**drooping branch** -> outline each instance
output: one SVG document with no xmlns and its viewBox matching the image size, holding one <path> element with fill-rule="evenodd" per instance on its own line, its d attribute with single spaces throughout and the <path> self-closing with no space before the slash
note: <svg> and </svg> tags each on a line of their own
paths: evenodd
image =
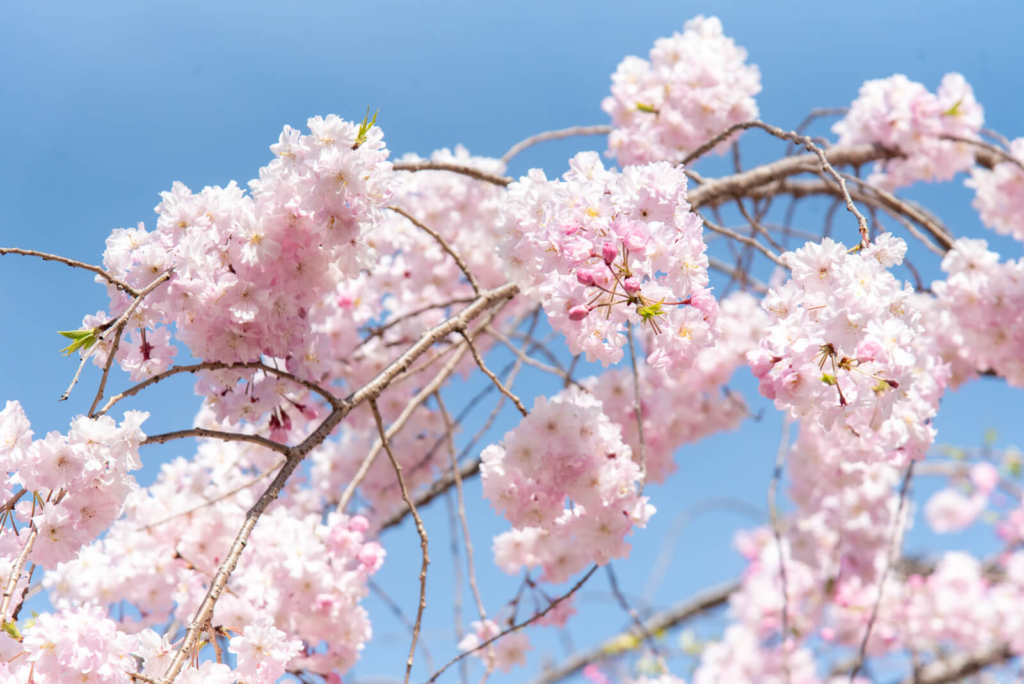
<svg viewBox="0 0 1024 684">
<path fill-rule="evenodd" d="M 428 566 L 430 562 L 428 548 L 428 537 L 422 520 L 411 498 L 403 476 L 403 468 L 394 456 L 390 444 L 390 440 L 385 431 L 382 418 L 375 399 L 371 399 L 369 403 L 383 447 L 395 471 L 399 484 L 402 498 L 414 519 L 417 532 L 420 538 L 422 557 L 421 571 L 419 575 L 420 585 L 420 593 L 416 619 L 413 627 L 411 644 L 407 661 L 404 684 L 408 684 L 413 664 L 416 647 L 422 623 L 423 615 L 426 605 L 426 583 Z"/>
<path fill-rule="evenodd" d="M 432 171 L 436 170 L 457 173 L 479 180 L 503 187 L 512 183 L 513 179 L 484 172 L 473 167 L 452 163 L 424 160 L 408 162 L 396 162 L 393 166 L 394 170 L 415 172 L 422 171 Z"/>
<path fill-rule="evenodd" d="M 501 160 L 506 164 L 513 158 L 526 149 L 542 142 L 576 136 L 607 135 L 612 131 L 611 125 L 595 125 L 593 126 L 575 126 L 563 129 L 544 132 L 525 139 L 517 143 L 502 156 Z"/>
<path fill-rule="evenodd" d="M 260 362 L 242 362 L 236 363 L 214 362 L 203 362 L 185 366 L 173 366 L 165 371 L 155 375 L 110 398 L 100 411 L 96 412 L 97 417 L 106 414 L 111 407 L 123 399 L 137 394 L 148 387 L 175 375 L 202 371 L 255 369 L 296 383 L 319 395 L 333 407 L 340 405 L 340 399 L 324 388 L 317 384 Z"/>
<path fill-rule="evenodd" d="M 647 633 L 656 634 L 724 605 L 731 594 L 740 588 L 740 580 L 734 580 L 706 589 L 666 610 L 653 615 L 642 623 Z M 625 641 L 638 643 L 644 634 L 635 627 L 622 633 L 607 639 L 596 647 L 574 654 L 558 665 L 546 670 L 529 684 L 552 684 L 576 673 L 592 662 L 623 653 L 622 645 Z"/>
<path fill-rule="evenodd" d="M 455 250 L 441 235 L 431 228 L 427 226 L 400 207 L 394 206 L 389 206 L 388 208 L 398 214 L 405 218 L 432 237 L 441 247 L 456 263 L 459 268 L 466 277 L 475 294 L 479 295 L 480 291 L 480 287 L 476 278 L 460 255 Z"/>
<path fill-rule="evenodd" d="M 16 248 L 0 248 L 0 256 L 10 254 L 37 257 L 47 261 L 52 261 L 65 264 L 71 267 L 86 270 L 98 275 L 119 289 L 134 297 L 139 297 L 139 290 L 117 278 L 99 267 L 57 255 L 31 250 Z"/>
</svg>

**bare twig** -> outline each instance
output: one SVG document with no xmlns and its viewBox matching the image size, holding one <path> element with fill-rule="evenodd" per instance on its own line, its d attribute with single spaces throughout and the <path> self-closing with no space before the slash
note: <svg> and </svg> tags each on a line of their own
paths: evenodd
<svg viewBox="0 0 1024 684">
<path fill-rule="evenodd" d="M 472 649 L 460 653 L 432 675 L 426 684 L 431 684 L 452 665 L 466 657 L 490 645 L 508 634 L 519 630 L 525 627 L 546 615 L 558 605 L 575 594 L 597 570 L 598 566 L 594 565 L 568 592 L 556 598 L 544 609 L 523 622 L 512 625 L 493 637 L 484 641 Z"/>
<path fill-rule="evenodd" d="M 202 503 L 194 506 L 186 510 L 175 513 L 157 521 L 138 528 L 139 531 L 146 530 L 162 525 L 172 520 L 185 516 L 229 498 L 257 484 L 267 478 L 278 470 L 283 464 L 283 462 L 267 469 L 259 475 L 253 478 L 249 481 Z"/>
<path fill-rule="evenodd" d="M 999 159 L 1016 165 L 1019 169 L 1024 170 L 1024 163 L 1016 157 L 994 145 L 982 141 L 951 135 L 939 135 L 940 139 L 968 144 L 986 151 L 993 155 Z"/>
<path fill-rule="evenodd" d="M 94 417 L 97 406 L 103 397 L 110 370 L 116 356 L 124 329 L 134 312 L 148 294 L 152 292 L 159 286 L 171 278 L 173 271 L 173 267 L 165 271 L 136 295 L 135 299 L 128 308 L 118 319 L 113 326 L 114 338 L 105 363 L 97 391 L 89 411 L 89 417 Z M 109 329 L 98 335 L 100 339 L 108 333 Z"/>
<path fill-rule="evenodd" d="M 525 149 L 542 142 L 575 136 L 600 135 L 608 135 L 613 128 L 609 125 L 595 125 L 593 126 L 575 126 L 563 129 L 544 132 L 527 138 L 516 144 L 503 155 L 501 160 L 506 164 Z"/>
<path fill-rule="evenodd" d="M 528 412 L 521 400 L 508 389 L 487 366 L 473 343 L 472 338 L 463 331 L 461 333 L 473 356 L 473 357 L 481 371 L 496 385 L 500 392 L 510 399 L 524 417 L 528 416 Z"/>
<path fill-rule="evenodd" d="M 38 257 L 47 261 L 53 261 L 65 264 L 71 267 L 78 268 L 89 271 L 98 275 L 119 289 L 134 297 L 138 297 L 140 293 L 136 288 L 116 278 L 106 271 L 96 266 L 57 255 L 17 248 L 0 248 L 0 256 L 10 254 Z"/>
<path fill-rule="evenodd" d="M 740 580 L 735 580 L 706 589 L 666 610 L 652 616 L 643 622 L 647 632 L 656 634 L 726 604 L 730 595 L 740 588 Z M 531 684 L 552 684 L 568 677 L 582 670 L 587 664 L 622 653 L 630 647 L 623 644 L 638 643 L 642 633 L 634 628 L 607 639 L 597 646 L 573 655 L 560 664 L 541 673 Z"/>
<path fill-rule="evenodd" d="M 218 439 L 224 441 L 239 441 L 252 443 L 277 452 L 287 455 L 289 451 L 289 447 L 258 435 L 251 434 L 226 432 L 201 428 L 194 428 L 148 436 L 141 444 L 143 445 L 154 444 L 160 444 L 179 439 L 196 437 L 203 438 Z"/>
<path fill-rule="evenodd" d="M 338 512 L 344 512 L 356 489 L 364 480 L 386 440 L 392 439 L 404 426 L 415 410 L 433 394 L 437 391 L 452 373 L 466 351 L 466 346 L 462 346 L 452 357 L 435 377 L 412 398 L 389 427 L 384 437 L 378 438 L 360 465 L 359 469 L 346 486 L 340 499 L 337 508 Z"/>
<path fill-rule="evenodd" d="M 909 487 L 914 471 L 914 462 L 911 462 L 906 471 L 900 491 L 899 502 L 893 526 L 893 531 L 890 539 L 886 565 L 878 584 L 878 593 L 870 614 L 864 634 L 860 644 L 856 663 L 850 673 L 849 682 L 853 684 L 865 661 L 869 640 L 883 597 L 886 582 L 894 564 L 894 556 L 902 543 L 902 535 L 905 519 L 903 512 L 906 504 Z"/>
<path fill-rule="evenodd" d="M 389 209 L 402 216 L 432 237 L 441 247 L 456 263 L 459 268 L 466 277 L 475 294 L 479 296 L 480 290 L 479 284 L 476 278 L 462 258 L 446 240 L 438 233 L 430 228 L 401 208 L 396 206 L 388 206 Z"/>
<path fill-rule="evenodd" d="M 644 435 L 643 416 L 640 392 L 640 382 L 631 323 L 627 320 L 627 338 L 629 347 L 634 390 L 633 405 L 637 427 L 638 443 L 639 450 L 640 482 L 638 490 L 638 496 L 642 495 L 646 479 L 647 468 L 646 457 L 646 445 Z M 612 570 L 609 565 L 609 573 Z"/>
<path fill-rule="evenodd" d="M 619 604 L 632 620 L 637 631 L 641 634 L 655 656 L 660 657 L 660 653 L 654 636 L 646 627 L 639 614 L 628 602 L 619 587 L 616 575 L 610 563 L 606 567 L 610 586 L 615 597 Z"/>
<path fill-rule="evenodd" d="M 773 534 L 777 549 L 782 599 L 781 632 L 781 644 L 783 660 L 783 670 L 787 684 L 791 677 L 788 659 L 789 621 L 789 604 L 788 581 L 783 541 L 776 500 L 778 488 L 781 481 L 785 460 L 790 448 L 790 433 L 792 421 L 787 414 L 783 422 L 779 447 L 777 453 L 771 481 L 768 493 L 768 505 Z"/>
<path fill-rule="evenodd" d="M 835 169 L 830 162 L 824 150 L 813 142 L 811 138 L 806 136 L 801 136 L 794 132 L 788 132 L 780 128 L 758 121 L 749 121 L 732 126 L 697 149 L 683 160 L 684 165 L 697 158 L 731 135 L 735 131 L 753 128 L 758 128 L 780 139 L 794 142 L 802 146 L 817 157 L 822 170 L 833 178 L 840 187 L 846 202 L 846 207 L 857 219 L 862 245 L 867 246 L 870 241 L 867 220 L 856 207 L 848 191 L 845 180 Z"/>
<path fill-rule="evenodd" d="M 722 226 L 710 221 L 707 217 L 702 216 L 704 225 L 709 229 L 726 237 L 757 249 L 774 263 L 780 266 L 786 267 L 786 265 L 779 256 L 763 245 L 751 237 L 742 235 Z M 736 268 L 733 273 L 742 273 L 742 270 Z"/>
<path fill-rule="evenodd" d="M 486 619 L 487 614 L 477 582 L 475 570 L 474 551 L 466 513 L 465 502 L 461 475 L 457 459 L 454 442 L 452 421 L 441 396 L 438 391 L 435 396 L 441 414 L 446 426 L 447 443 L 456 491 L 458 516 L 461 523 L 466 551 L 469 583 L 474 597 L 481 620 Z"/>
<path fill-rule="evenodd" d="M 422 563 L 419 576 L 420 584 L 420 595 L 416 620 L 413 626 L 412 641 L 406 665 L 405 684 L 408 684 L 414 660 L 415 651 L 422 623 L 423 614 L 426 606 L 426 582 L 428 566 L 430 562 L 428 550 L 428 538 L 425 528 L 417 510 L 411 499 L 402 474 L 402 467 L 393 454 L 375 398 L 369 402 L 384 449 L 390 459 L 400 486 L 402 497 L 409 509 L 414 519 L 417 532 L 420 538 L 422 555 Z"/>
<path fill-rule="evenodd" d="M 437 170 L 458 173 L 479 180 L 503 187 L 509 185 L 513 179 L 484 172 L 470 166 L 444 162 L 439 162 L 428 160 L 407 162 L 395 162 L 392 168 L 396 171 L 408 171 L 412 172 Z"/>
<path fill-rule="evenodd" d="M 123 399 L 137 394 L 144 389 L 175 375 L 203 371 L 256 369 L 271 375 L 290 380 L 316 393 L 326 400 L 331 406 L 336 408 L 341 405 L 341 400 L 326 389 L 312 382 L 300 378 L 290 373 L 267 365 L 261 362 L 230 363 L 220 362 L 203 362 L 197 364 L 182 366 L 174 366 L 161 373 L 155 375 L 110 398 L 100 411 L 96 412 L 95 416 L 102 416 L 114 405 Z"/>
</svg>

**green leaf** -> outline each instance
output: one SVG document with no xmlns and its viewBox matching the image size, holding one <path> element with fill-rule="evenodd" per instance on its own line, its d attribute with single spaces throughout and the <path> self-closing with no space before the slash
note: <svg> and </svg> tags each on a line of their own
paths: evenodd
<svg viewBox="0 0 1024 684">
<path fill-rule="evenodd" d="M 1014 477 L 1020 477 L 1024 463 L 1021 453 L 1014 448 L 1011 448 L 1006 451 L 1003 464 L 1009 474 Z"/>
<path fill-rule="evenodd" d="M 20 641 L 22 638 L 17 626 L 13 621 L 9 621 L 4 623 L 2 627 L 4 632 L 11 636 L 13 638 Z"/>
<path fill-rule="evenodd" d="M 666 314 L 662 309 L 662 301 L 658 302 L 654 302 L 645 306 L 638 307 L 637 312 L 641 317 L 643 321 L 648 323 L 657 317 Z"/>
<path fill-rule="evenodd" d="M 359 128 L 356 139 L 352 149 L 356 149 L 366 141 L 368 132 L 375 124 L 379 108 L 374 114 L 372 119 L 369 118 L 369 106 L 368 106 L 366 115 Z"/>
<path fill-rule="evenodd" d="M 943 116 L 957 116 L 961 113 L 960 110 L 960 106 L 962 103 L 962 97 L 947 111 L 943 112 Z"/>
<path fill-rule="evenodd" d="M 96 327 L 91 329 L 70 331 L 58 331 L 59 334 L 74 341 L 72 343 L 60 351 L 67 356 L 80 349 L 88 349 L 97 342 L 96 335 L 97 331 Z"/>
<path fill-rule="evenodd" d="M 637 110 L 648 113 L 652 113 L 657 114 L 658 110 L 654 106 L 643 103 L 637 102 L 635 106 Z"/>
<path fill-rule="evenodd" d="M 835 385 L 837 381 L 835 376 L 831 374 L 827 373 L 822 373 L 822 380 L 826 385 L 833 386 Z"/>
</svg>

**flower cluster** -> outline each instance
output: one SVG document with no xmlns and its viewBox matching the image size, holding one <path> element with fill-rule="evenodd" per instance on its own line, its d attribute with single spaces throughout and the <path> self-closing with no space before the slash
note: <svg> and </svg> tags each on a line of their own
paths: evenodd
<svg viewBox="0 0 1024 684">
<path fill-rule="evenodd" d="M 656 161 L 678 161 L 690 152 L 731 125 L 758 118 L 758 109 L 754 99 L 761 89 L 759 68 L 746 63 L 747 52 L 724 35 L 721 21 L 716 17 L 699 16 L 685 23 L 683 33 L 657 40 L 649 55 L 650 61 L 633 56 L 627 57 L 612 76 L 612 94 L 603 101 L 602 107 L 612 118 L 613 130 L 609 138 L 609 154 L 617 157 L 620 164 L 635 164 Z M 724 150 L 728 143 L 723 141 L 718 150 Z"/>
<path fill-rule="evenodd" d="M 965 181 L 965 185 L 974 189 L 976 194 L 973 206 L 979 213 L 983 223 L 1000 234 L 1010 235 L 1018 241 L 1024 241 L 1024 169 L 1020 164 L 1024 157 L 1024 138 L 1018 138 L 1011 142 L 1008 153 L 1017 161 L 1000 161 L 990 170 L 976 165 L 970 169 L 970 178 Z"/>
<path fill-rule="evenodd" d="M 137 486 L 131 471 L 141 468 L 138 449 L 145 436 L 139 427 L 150 414 L 137 411 L 128 411 L 119 427 L 108 415 L 93 419 L 82 416 L 75 418 L 66 436 L 54 431 L 35 441 L 27 418 L 19 402 L 9 400 L 0 414 L 0 468 L 6 476 L 3 486 L 4 499 L 12 499 L 15 486 L 32 495 L 16 504 L 15 514 L 23 523 L 31 522 L 37 534 L 33 542 L 23 535 L 19 538 L 13 530 L 3 526 L 0 537 L 6 560 L 11 563 L 25 543 L 33 543 L 29 561 L 48 568 L 75 557 L 81 547 L 99 536 L 120 514 L 126 498 Z"/>
<path fill-rule="evenodd" d="M 803 417 L 828 429 L 837 422 L 861 436 L 878 435 L 878 446 L 887 453 L 901 450 L 905 458 L 921 458 L 935 436 L 929 424 L 949 372 L 918 339 L 924 334 L 915 311 L 909 306 L 910 286 L 901 286 L 887 268 L 900 263 L 907 248 L 903 241 L 882 233 L 872 245 L 854 254 L 828 237 L 782 256 L 792 270 L 792 279 L 769 293 L 763 305 L 775 318 L 758 350 L 748 355 L 753 372 L 760 380 L 761 393 L 795 418 Z"/>
<path fill-rule="evenodd" d="M 682 170 L 665 163 L 626 167 L 621 174 L 604 168 L 596 152 L 574 156 L 563 182 L 549 181 L 539 169 L 509 186 L 505 231 L 499 250 L 509 276 L 527 293 L 542 302 L 551 326 L 565 334 L 571 353 L 586 352 L 587 358 L 607 364 L 622 359 L 626 324 L 641 325 L 652 331 L 648 364 L 662 370 L 676 372 L 690 367 L 700 349 L 711 345 L 716 333 L 717 305 L 709 290 L 702 222 L 686 202 L 686 178 Z"/>
<path fill-rule="evenodd" d="M 692 368 L 680 374 L 670 375 L 652 371 L 645 365 L 638 367 L 646 461 L 646 479 L 650 482 L 661 482 L 677 469 L 673 457 L 676 450 L 684 444 L 695 442 L 718 431 L 734 429 L 747 414 L 747 407 L 740 395 L 722 390 L 736 368 L 746 364 L 746 353 L 755 349 L 768 324 L 768 316 L 753 296 L 740 291 L 721 301 L 719 321 L 721 336 L 714 346 L 700 350 Z M 639 453 L 639 438 L 634 403 L 634 384 L 632 372 L 626 369 L 617 369 L 581 381 L 602 403 L 604 412 L 622 431 L 623 439 L 635 453 Z"/>
<path fill-rule="evenodd" d="M 369 618 L 360 602 L 366 594 L 368 578 L 381 567 L 385 555 L 382 546 L 365 538 L 369 525 L 365 518 L 319 513 L 314 501 L 302 493 L 307 490 L 291 489 L 286 499 L 274 505 L 262 516 L 214 612 L 212 624 L 245 631 L 231 646 L 239 655 L 238 671 L 245 670 L 253 682 L 274 682 L 284 666 L 324 675 L 349 669 L 370 634 Z M 247 454 L 255 447 L 204 441 L 194 462 L 178 459 L 164 466 L 156 484 L 131 496 L 123 519 L 114 524 L 102 540 L 83 550 L 80 557 L 48 573 L 43 580 L 54 605 L 62 609 L 95 602 L 112 603 L 123 601 L 135 607 L 140 617 L 124 616 L 122 628 L 133 631 L 175 619 L 187 624 L 209 588 L 210 580 L 222 561 L 255 498 L 253 468 Z M 163 661 L 146 669 L 147 674 L 162 675 Z"/>
<path fill-rule="evenodd" d="M 176 353 L 167 326 L 174 325 L 175 336 L 197 359 L 230 363 L 277 359 L 302 376 L 309 374 L 303 351 L 311 342 L 309 309 L 342 282 L 374 262 L 366 234 L 379 220 L 393 190 L 394 176 L 380 129 L 371 125 L 360 126 L 333 116 L 310 118 L 308 136 L 286 126 L 277 144 L 270 147 L 277 156 L 250 184 L 251 194 L 247 194 L 233 182 L 226 187 L 208 187 L 196 193 L 177 181 L 158 204 L 156 231 L 148 232 L 141 223 L 137 228 L 115 230 L 108 239 L 103 264 L 111 274 L 141 290 L 169 272 L 168 282 L 158 285 L 134 311 L 116 358 L 135 381 L 167 369 Z M 273 396 L 275 387 L 261 392 L 251 372 L 208 387 L 210 397 L 226 396 L 225 388 L 238 396 L 224 401 L 237 421 L 239 407 L 259 395 Z M 111 311 L 87 317 L 83 326 L 96 329 L 126 312 L 134 299 L 110 285 Z M 260 405 L 262 413 L 277 408 L 275 428 L 285 425 L 297 409 L 286 401 Z M 88 349 L 97 364 L 105 363 L 114 336 L 106 333 L 95 349 Z M 261 415 L 249 406 L 245 418 Z"/>
<path fill-rule="evenodd" d="M 483 451 L 481 470 L 484 495 L 516 528 L 495 538 L 497 564 L 511 574 L 523 566 L 543 568 L 546 581 L 561 582 L 590 563 L 604 564 L 627 553 L 630 546 L 624 540 L 634 526 L 643 527 L 655 510 L 639 492 L 640 469 L 629 447 L 622 442 L 619 429 L 602 412 L 600 401 L 578 388 L 570 388 L 549 399 L 539 398 L 529 416 L 505 436 L 503 446 L 492 445 Z M 574 503 L 566 509 L 566 498 Z"/>
<path fill-rule="evenodd" d="M 845 118 L 835 124 L 833 129 L 842 145 L 877 144 L 898 151 L 902 155 L 877 166 L 869 182 L 892 189 L 920 181 L 949 180 L 958 172 L 965 171 L 974 163 L 974 148 L 968 143 L 948 138 L 977 139 L 984 120 L 982 107 L 976 101 L 971 87 L 960 74 L 950 73 L 943 77 L 937 93 L 931 93 L 921 84 L 899 74 L 887 78 L 865 82 Z"/>
<path fill-rule="evenodd" d="M 961 333 L 967 358 L 978 371 L 993 371 L 1015 387 L 1024 386 L 1024 260 L 999 261 L 999 254 L 988 250 L 986 240 L 958 239 L 942 261 L 942 270 L 947 273 L 947 280 L 933 283 L 932 287 L 942 307 L 950 312 Z"/>
<path fill-rule="evenodd" d="M 130 684 L 136 680 L 131 676 L 136 670 L 136 661 L 131 655 L 139 647 L 139 639 L 120 631 L 102 608 L 92 606 L 52 613 L 45 613 L 36 617 L 32 626 L 26 629 L 20 644 L 14 643 L 10 637 L 3 635 L 3 661 L 9 661 L 0 665 L 0 682 L 64 682 L 81 681 L 93 684 Z M 22 650 L 25 655 L 15 658 Z"/>
</svg>

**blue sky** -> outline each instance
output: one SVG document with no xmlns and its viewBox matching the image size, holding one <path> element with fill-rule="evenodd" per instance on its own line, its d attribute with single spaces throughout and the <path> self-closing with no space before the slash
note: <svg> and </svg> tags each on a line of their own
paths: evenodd
<svg viewBox="0 0 1024 684">
<path fill-rule="evenodd" d="M 656 38 L 670 34 L 695 14 L 716 14 L 762 71 L 761 116 L 770 123 L 793 128 L 812 107 L 848 105 L 863 80 L 901 72 L 933 89 L 946 71 L 963 72 L 986 108 L 986 124 L 1013 138 L 1020 134 L 1024 5 L 1017 2 L 909 2 L 772 2 L 466 2 L 251 2 L 8 3 L 3 10 L 4 39 L 0 45 L 0 128 L 6 136 L 0 166 L 0 242 L 98 262 L 110 229 L 153 221 L 158 194 L 177 179 L 194 188 L 253 178 L 284 124 L 301 127 L 309 116 L 331 113 L 357 119 L 371 105 L 394 155 L 465 144 L 475 154 L 499 156 L 513 143 L 533 133 L 571 125 L 607 122 L 600 106 L 617 63 L 627 54 L 645 55 Z M 7 360 L 0 371 L 0 400 L 18 398 L 25 405 L 37 433 L 66 428 L 71 416 L 85 411 L 98 375 L 90 369 L 69 402 L 57 404 L 76 363 L 60 356 L 56 330 L 77 327 L 83 315 L 106 306 L 103 291 L 86 276 L 55 265 L 5 256 L 0 261 L 0 347 Z M 649 488 L 660 513 L 635 541 L 635 555 L 615 567 L 629 594 L 641 594 L 667 531 L 683 509 L 711 497 L 737 497 L 763 508 L 780 422 L 746 375 L 734 384 L 766 416 L 741 430 L 680 451 L 680 473 L 665 486 Z M 664 606 L 743 569 L 730 547 L 732 531 L 752 522 L 733 513 L 714 512 L 697 519 L 680 533 L 668 577 L 653 597 Z M 938 423 L 941 442 L 977 444 L 987 429 L 997 430 L 997 446 L 1024 442 L 1018 394 L 998 381 L 981 381 L 946 397 Z M 435 541 L 425 637 L 438 662 L 453 655 L 448 517 L 439 502 L 424 514 Z M 378 600 L 367 598 L 377 632 L 351 680 L 398 676 L 409 637 Z M 581 594 L 571 641 L 584 646 L 628 626 L 601 573 Z M 489 536 L 506 528 L 481 500 L 476 484 L 468 486 L 482 586 L 492 612 L 514 593 L 518 582 L 490 568 Z M 418 553 L 413 529 L 406 526 L 385 535 L 389 558 L 377 581 L 409 612 L 414 610 Z M 154 411 L 146 429 L 153 433 L 189 425 L 197 406 L 189 380 L 162 385 L 133 406 Z M 913 189 L 910 196 L 928 203 L 959 235 L 988 236 L 970 206 L 970 192 L 957 183 Z M 536 165 L 556 177 L 578 149 L 604 149 L 600 138 L 554 142 L 521 154 L 510 171 L 517 175 Z M 984 534 L 936 540 L 917 526 L 907 547 L 991 548 Z M 543 656 L 560 660 L 564 643 L 551 633 L 538 632 L 528 671 L 535 671 Z M 742 141 L 746 165 L 769 160 L 781 147 L 750 133 Z M 179 443 L 147 451 L 141 482 L 150 482 L 160 461 L 190 451 Z M 525 399 L 552 389 L 541 378 L 526 372 L 518 386 Z M 815 231 L 822 207 L 798 211 L 797 224 Z M 709 160 L 697 168 L 707 175 L 725 171 L 725 161 Z M 515 423 L 515 415 L 507 412 L 493 432 L 496 438 Z M 1020 256 L 1019 244 L 993 239 L 1010 258 Z M 452 390 L 448 404 L 457 411 L 469 393 Z M 926 279 L 939 276 L 935 263 L 921 259 Z M 840 215 L 836 225 L 852 239 L 853 223 Z M 522 672 L 493 678 L 494 682 L 522 681 Z M 429 675 L 419 663 L 413 681 Z"/>
</svg>

